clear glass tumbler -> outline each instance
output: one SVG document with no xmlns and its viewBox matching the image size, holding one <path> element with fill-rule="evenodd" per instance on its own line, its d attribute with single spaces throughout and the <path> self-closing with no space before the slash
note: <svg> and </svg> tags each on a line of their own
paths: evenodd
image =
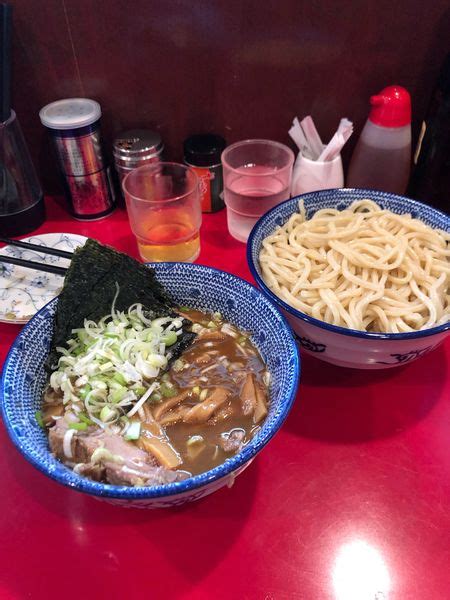
<svg viewBox="0 0 450 600">
<path fill-rule="evenodd" d="M 140 256 L 144 261 L 155 262 L 175 261 L 192 262 L 198 257 L 200 250 L 200 228 L 202 219 L 198 177 L 192 169 L 177 163 L 162 162 L 142 166 L 130 172 L 124 179 L 122 183 L 130 224 L 137 241 Z"/>
<path fill-rule="evenodd" d="M 271 208 L 290 197 L 290 191 L 294 154 L 288 147 L 276 141 L 256 139 L 238 142 L 226 148 L 222 154 L 222 159 L 224 182 L 224 198 L 227 209 L 227 221 L 230 234 L 239 241 L 246 242 L 252 228 L 258 219 Z"/>
</svg>

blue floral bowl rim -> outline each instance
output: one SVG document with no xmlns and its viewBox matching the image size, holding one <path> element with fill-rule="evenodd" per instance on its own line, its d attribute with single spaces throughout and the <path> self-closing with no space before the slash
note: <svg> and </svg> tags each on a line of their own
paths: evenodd
<svg viewBox="0 0 450 600">
<path fill-rule="evenodd" d="M 210 470 L 181 481 L 155 486 L 146 486 L 138 487 L 113 485 L 94 481 L 80 476 L 76 484 L 63 475 L 68 472 L 56 473 L 45 466 L 25 449 L 6 416 L 4 405 L 4 375 L 14 349 L 20 342 L 21 336 L 50 304 L 57 302 L 57 297 L 51 300 L 35 314 L 23 328 L 12 344 L 5 359 L 1 375 L 0 396 L 0 411 L 5 426 L 11 440 L 26 460 L 47 476 L 69 488 L 95 496 L 127 500 L 152 499 L 175 496 L 184 493 L 189 492 L 210 484 L 232 473 L 252 459 L 263 449 L 279 430 L 288 416 L 297 394 L 301 371 L 301 359 L 293 333 L 285 317 L 279 310 L 257 287 L 240 277 L 225 271 L 212 267 L 195 263 L 167 262 L 163 263 L 146 263 L 147 266 L 156 268 L 162 264 L 168 267 L 180 265 L 188 269 L 193 267 L 201 270 L 217 272 L 253 291 L 257 292 L 279 318 L 291 347 L 294 362 L 292 382 L 286 393 L 286 397 L 281 411 L 272 427 L 261 436 L 257 433 L 253 439 L 236 455 L 227 459 L 220 465 Z"/>
<path fill-rule="evenodd" d="M 407 206 L 413 208 L 425 208 L 440 215 L 446 219 L 450 219 L 445 213 L 418 201 L 406 197 L 377 190 L 358 188 L 332 188 L 298 195 L 282 202 L 265 213 L 254 225 L 249 236 L 247 244 L 247 262 L 251 273 L 260 288 L 270 299 L 274 303 L 290 314 L 310 324 L 334 333 L 370 340 L 401 341 L 426 337 L 442 333 L 450 329 L 450 321 L 435 327 L 414 332 L 398 333 L 365 332 L 330 324 L 310 316 L 289 305 L 270 290 L 260 275 L 258 269 L 253 260 L 253 252 L 256 238 L 260 229 L 282 207 L 291 203 L 295 205 L 301 199 L 315 198 L 319 196 L 333 193 L 339 196 L 346 194 L 350 195 L 354 192 L 365 192 L 375 198 L 381 196 L 401 201 Z"/>
</svg>

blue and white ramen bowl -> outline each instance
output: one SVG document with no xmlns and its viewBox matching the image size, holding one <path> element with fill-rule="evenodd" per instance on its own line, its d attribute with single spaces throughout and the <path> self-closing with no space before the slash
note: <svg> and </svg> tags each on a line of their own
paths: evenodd
<svg viewBox="0 0 450 600">
<path fill-rule="evenodd" d="M 24 328 L 12 346 L 5 362 L 1 386 L 2 398 L 1 406 L 4 422 L 10 437 L 25 458 L 46 475 L 71 488 L 125 506 L 156 508 L 174 506 L 203 497 L 226 485 L 230 486 L 237 475 L 245 469 L 256 455 L 272 438 L 284 422 L 295 399 L 300 373 L 300 363 L 295 340 L 287 323 L 276 307 L 255 287 L 236 276 L 205 266 L 183 263 L 159 263 L 153 265 L 158 279 L 178 303 L 205 311 L 220 311 L 226 320 L 251 333 L 251 339 L 261 354 L 271 374 L 269 414 L 258 433 L 238 454 L 227 459 L 218 467 L 185 480 L 160 486 L 140 487 L 118 486 L 96 482 L 75 473 L 56 459 L 50 452 L 46 434 L 36 422 L 35 413 L 40 407 L 42 391 L 46 381 L 44 363 L 49 350 L 57 301 L 53 300 L 36 314 Z"/>
<path fill-rule="evenodd" d="M 298 201 L 303 198 L 307 218 L 311 218 L 316 211 L 326 208 L 335 208 L 343 210 L 356 200 L 371 199 L 384 208 L 398 214 L 409 214 L 433 228 L 450 231 L 450 218 L 443 213 L 426 205 L 408 198 L 376 190 L 350 189 L 339 189 L 323 190 L 302 195 L 283 202 L 263 215 L 255 225 L 249 237 L 247 248 L 247 258 L 250 269 L 258 285 L 265 295 L 281 309 L 291 326 L 303 351 L 327 362 L 341 366 L 365 369 L 380 369 L 398 366 L 417 359 L 440 345 L 449 334 L 450 322 L 428 329 L 406 333 L 370 333 L 332 325 L 312 317 L 294 308 L 278 297 L 266 284 L 262 277 L 259 262 L 259 256 L 263 240 L 279 226 L 283 225 L 293 213 L 298 212 Z"/>
</svg>

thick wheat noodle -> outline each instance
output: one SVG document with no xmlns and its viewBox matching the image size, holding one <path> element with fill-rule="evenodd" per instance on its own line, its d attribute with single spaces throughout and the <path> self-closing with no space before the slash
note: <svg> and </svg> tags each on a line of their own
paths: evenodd
<svg viewBox="0 0 450 600">
<path fill-rule="evenodd" d="M 399 285 L 405 284 L 409 282 L 412 278 L 412 276 L 413 276 L 411 271 L 405 272 L 405 274 L 402 278 L 398 275 L 391 274 L 390 273 L 389 280 L 392 284 Z"/>
<path fill-rule="evenodd" d="M 345 210 L 323 209 L 316 212 L 308 221 L 303 203 L 299 202 L 299 212 L 292 215 L 285 224 L 264 239 L 259 257 L 262 275 L 267 285 L 281 298 L 295 308 L 316 318 L 333 324 L 360 330 L 397 333 L 429 328 L 450 320 L 450 234 L 430 227 L 409 215 L 398 215 L 380 207 L 374 202 L 368 199 L 355 202 Z"/>
</svg>

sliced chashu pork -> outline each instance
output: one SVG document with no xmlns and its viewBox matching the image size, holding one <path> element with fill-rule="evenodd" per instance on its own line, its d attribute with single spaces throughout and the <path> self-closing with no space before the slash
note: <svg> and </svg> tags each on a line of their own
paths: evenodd
<svg viewBox="0 0 450 600">
<path fill-rule="evenodd" d="M 68 426 L 64 419 L 59 419 L 49 431 L 49 442 L 51 450 L 58 459 L 71 465 L 78 465 L 77 472 L 97 480 L 105 480 L 112 484 L 121 485 L 156 485 L 168 483 L 186 478 L 187 474 L 182 471 L 175 471 L 159 466 L 156 460 L 146 452 L 117 434 L 91 427 L 84 431 L 75 431 L 71 440 L 70 447 L 71 457 L 66 456 L 64 449 L 64 439 Z M 106 449 L 96 465 L 92 465 L 91 460 L 94 451 L 100 448 Z"/>
</svg>

